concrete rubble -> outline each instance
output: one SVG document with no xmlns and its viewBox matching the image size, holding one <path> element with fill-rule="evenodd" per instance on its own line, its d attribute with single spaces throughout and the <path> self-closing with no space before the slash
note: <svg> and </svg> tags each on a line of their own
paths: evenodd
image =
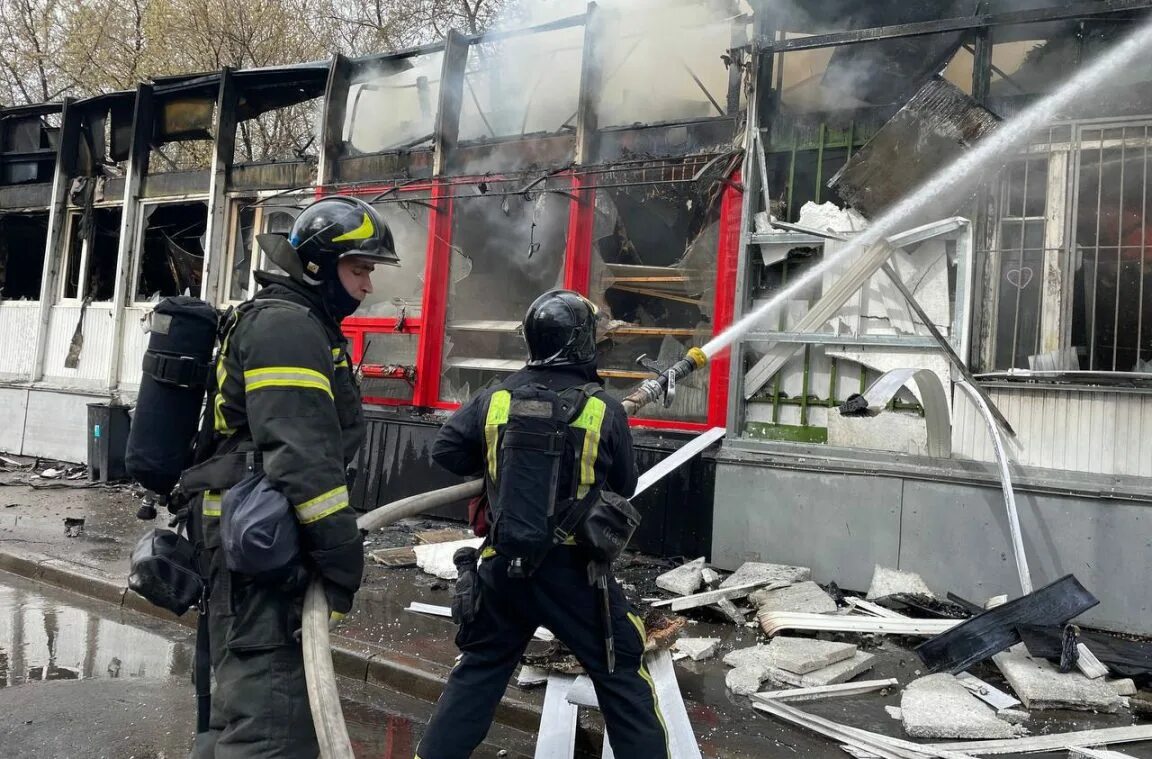
<svg viewBox="0 0 1152 759">
<path fill-rule="evenodd" d="M 717 651 L 721 642 L 721 638 L 681 638 L 673 645 L 673 651 L 694 661 L 702 661 L 713 657 Z"/>
<path fill-rule="evenodd" d="M 701 572 L 702 581 L 705 586 L 712 587 L 716 585 L 721 581 L 723 576 L 715 570 L 709 567 L 705 567 Z"/>
<path fill-rule="evenodd" d="M 817 687 L 844 683 L 870 669 L 873 665 L 874 656 L 857 650 L 856 645 L 803 638 L 793 638 L 778 636 L 768 644 L 760 644 L 730 652 L 723 659 L 724 663 L 740 671 L 740 675 L 729 674 L 728 683 L 745 690 L 754 678 L 760 683 L 767 681 L 781 688 Z"/>
<path fill-rule="evenodd" d="M 777 637 L 769 646 L 773 650 L 774 666 L 789 672 L 804 675 L 825 668 L 854 657 L 858 648 L 852 644 L 802 638 Z"/>
<path fill-rule="evenodd" d="M 933 674 L 911 682 L 903 690 L 900 707 L 905 732 L 911 737 L 937 739 L 1001 739 L 1017 737 L 1025 731 L 999 718 L 995 712 L 970 693 L 966 687 L 949 674 Z"/>
<path fill-rule="evenodd" d="M 780 588 L 759 590 L 750 595 L 749 600 L 757 606 L 760 614 L 778 612 L 833 613 L 837 610 L 836 602 L 813 581 L 806 581 Z"/>
<path fill-rule="evenodd" d="M 768 679 L 780 687 L 817 687 L 847 682 L 869 670 L 874 666 L 874 655 L 857 651 L 853 657 L 806 674 L 796 674 L 780 668 L 771 668 L 768 673 Z"/>
<path fill-rule="evenodd" d="M 1021 649 L 1014 649 L 996 655 L 993 660 L 1027 709 L 1066 709 L 1114 713 L 1122 706 L 1121 698 L 1110 684 L 1102 680 L 1092 680 L 1077 672 L 1061 674 L 1055 666 L 1045 660 L 1034 659 Z"/>
<path fill-rule="evenodd" d="M 734 668 L 725 675 L 725 685 L 734 695 L 743 696 L 750 696 L 759 691 L 761 685 L 767 677 L 767 673 L 765 669 L 752 666 Z"/>
<path fill-rule="evenodd" d="M 1138 691 L 1135 682 L 1130 678 L 1121 679 L 1108 681 L 1108 683 L 1113 689 L 1118 696 L 1126 697 L 1135 696 Z"/>
<path fill-rule="evenodd" d="M 918 574 L 883 567 L 876 565 L 869 590 L 866 595 L 866 600 L 873 600 L 899 594 L 925 596 L 935 598 L 934 594 Z"/>
<path fill-rule="evenodd" d="M 705 567 L 705 558 L 701 557 L 660 575 L 654 580 L 657 587 L 677 595 L 686 596 L 696 593 L 703 581 L 702 574 Z"/>
<path fill-rule="evenodd" d="M 721 588 L 737 587 L 752 584 L 766 585 L 785 582 L 790 583 L 797 583 L 806 581 L 811 579 L 812 575 L 810 568 L 760 562 L 746 562 L 720 584 Z"/>
</svg>

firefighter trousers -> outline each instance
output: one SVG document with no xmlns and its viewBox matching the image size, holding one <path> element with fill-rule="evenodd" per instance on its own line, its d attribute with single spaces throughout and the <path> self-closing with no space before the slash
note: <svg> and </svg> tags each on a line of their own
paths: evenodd
<svg viewBox="0 0 1152 759">
<path fill-rule="evenodd" d="M 474 620 L 460 627 L 455 641 L 463 655 L 451 673 L 417 751 L 417 759 L 466 759 L 485 738 L 505 689 L 537 627 L 543 625 L 572 651 L 592 679 L 615 756 L 654 759 L 668 758 L 667 737 L 652 681 L 642 660 L 645 637 L 642 621 L 629 611 L 628 603 L 614 579 L 610 580 L 610 605 L 616 655 L 614 673 L 608 673 L 598 589 L 588 584 L 586 561 L 576 548 L 562 546 L 552 550 L 532 578 L 508 578 L 506 559 L 498 555 L 480 561 L 480 603 Z"/>
<path fill-rule="evenodd" d="M 307 693 L 302 648 L 295 634 L 301 627 L 302 591 L 260 584 L 222 568 L 221 549 L 210 550 L 211 576 L 211 595 L 209 603 L 209 629 L 214 688 L 212 693 L 210 731 L 197 735 L 192 756 L 196 759 L 315 759 L 319 754 Z"/>
</svg>

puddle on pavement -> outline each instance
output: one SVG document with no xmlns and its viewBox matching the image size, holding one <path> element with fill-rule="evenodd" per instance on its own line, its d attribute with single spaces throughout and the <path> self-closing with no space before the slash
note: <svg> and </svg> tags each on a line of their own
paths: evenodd
<svg viewBox="0 0 1152 759">
<path fill-rule="evenodd" d="M 0 584 L 0 687 L 12 687 L 39 681 L 80 680 L 96 678 L 136 678 L 156 680 L 188 675 L 193 651 L 189 646 L 144 629 L 112 620 L 94 611 L 51 598 L 22 585 Z"/>
</svg>

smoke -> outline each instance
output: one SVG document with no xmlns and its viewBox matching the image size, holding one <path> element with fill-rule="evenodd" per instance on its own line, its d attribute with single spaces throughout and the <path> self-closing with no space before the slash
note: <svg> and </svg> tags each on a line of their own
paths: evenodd
<svg viewBox="0 0 1152 759">
<path fill-rule="evenodd" d="M 385 62 L 359 73 L 349 92 L 343 138 L 358 152 L 369 153 L 413 147 L 432 140 L 438 100 L 443 52 L 410 57 L 399 64 Z"/>
</svg>

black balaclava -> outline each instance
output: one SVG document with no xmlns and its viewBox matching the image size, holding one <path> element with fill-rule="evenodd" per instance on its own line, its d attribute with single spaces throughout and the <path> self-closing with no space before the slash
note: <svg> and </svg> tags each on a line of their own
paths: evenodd
<svg viewBox="0 0 1152 759">
<path fill-rule="evenodd" d="M 314 287 L 332 316 L 338 323 L 351 315 L 360 307 L 360 302 L 349 293 L 340 280 L 337 269 L 339 261 L 334 257 L 325 262 L 315 277 L 320 283 Z"/>
</svg>

